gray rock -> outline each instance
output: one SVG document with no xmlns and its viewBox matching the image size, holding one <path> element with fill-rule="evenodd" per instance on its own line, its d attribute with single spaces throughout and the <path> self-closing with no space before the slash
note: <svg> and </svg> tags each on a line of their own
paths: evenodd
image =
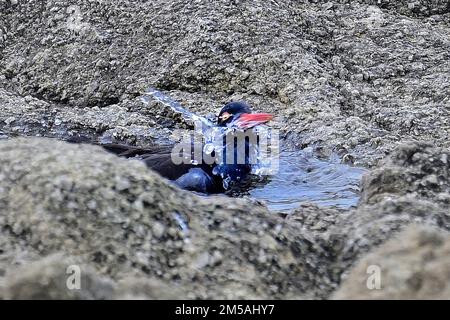
<svg viewBox="0 0 450 320">
<path fill-rule="evenodd" d="M 55 254 L 19 268 L 12 268 L 6 274 L 4 278 L 3 284 L 0 288 L 0 297 L 3 299 L 39 300 L 60 299 L 111 299 L 115 288 L 114 283 L 109 279 L 100 276 L 90 267 L 82 264 L 74 258 L 67 258 L 60 254 Z M 80 271 L 79 282 L 70 278 L 74 273 Z"/>
<path fill-rule="evenodd" d="M 176 300 L 185 298 L 187 295 L 180 286 L 173 285 L 169 286 L 166 282 L 153 278 L 135 277 L 129 276 L 118 281 L 116 289 L 113 296 L 113 299 L 126 300 Z"/>
<path fill-rule="evenodd" d="M 281 129 L 283 144 L 298 148 L 313 147 L 320 156 L 327 157 L 337 153 L 344 162 L 375 168 L 363 181 L 363 196 L 358 208 L 344 212 L 305 205 L 285 219 L 247 201 L 219 197 L 206 200 L 178 190 L 136 162 L 120 160 L 93 147 L 68 145 L 46 140 L 16 140 L 0 143 L 0 203 L 1 247 L 6 249 L 0 255 L 0 275 L 11 266 L 23 265 L 59 250 L 90 264 L 100 273 L 117 282 L 121 274 L 136 273 L 138 277 L 157 279 L 169 287 L 177 281 L 189 298 L 248 298 L 327 297 L 356 260 L 414 221 L 449 229 L 448 211 L 450 200 L 448 185 L 449 109 L 449 1 L 431 0 L 404 1 L 370 0 L 326 2 L 316 1 L 202 1 L 183 3 L 172 1 L 121 1 L 119 7 L 114 1 L 48 0 L 43 7 L 24 1 L 0 1 L 0 138 L 29 135 L 62 138 L 82 136 L 99 141 L 117 141 L 140 146 L 169 141 L 174 129 L 190 127 L 188 121 L 154 100 L 145 106 L 138 98 L 148 86 L 157 87 L 200 115 L 214 114 L 229 100 L 246 100 L 257 110 L 278 115 L 272 126 Z M 179 213 L 188 218 L 189 233 L 181 231 L 174 216 Z M 409 140 L 429 142 L 407 144 Z"/>
<path fill-rule="evenodd" d="M 61 253 L 57 253 L 16 268 L 11 266 L 0 280 L 0 299 L 37 299 L 41 300 L 56 299 L 60 300 L 75 299 L 98 299 L 134 299 L 151 300 L 158 299 L 179 299 L 187 296 L 179 286 L 169 286 L 166 282 L 153 278 L 137 277 L 130 274 L 116 281 L 106 276 L 102 276 L 90 266 L 83 263 L 77 257 L 67 257 Z M 78 279 L 74 278 L 77 272 Z"/>
<path fill-rule="evenodd" d="M 99 147 L 69 144 L 55 140 L 39 138 L 18 138 L 0 142 L 0 227 L 3 231 L 0 239 L 7 250 L 0 254 L 2 266 L 25 265 L 39 257 L 61 252 L 91 266 L 101 275 L 107 276 L 116 282 L 128 275 L 160 280 L 171 288 L 177 282 L 187 298 L 258 298 L 323 296 L 335 288 L 335 280 L 329 280 L 328 260 L 332 257 L 322 246 L 315 235 L 269 212 L 265 208 L 248 201 L 219 196 L 205 198 L 180 190 L 148 169 L 138 161 L 122 159 L 107 153 Z M 188 232 L 182 231 L 174 212 L 187 218 Z M 116 187 L 119 180 L 131 181 L 126 189 Z M 22 252 L 29 253 L 20 261 L 18 254 Z"/>
<path fill-rule="evenodd" d="M 438 229 L 414 225 L 409 227 L 403 232 L 362 258 L 350 272 L 339 289 L 333 295 L 333 299 L 450 299 L 449 279 L 450 273 L 450 233 Z M 368 278 L 379 275 L 379 287 L 376 287 L 375 279 Z"/>
<path fill-rule="evenodd" d="M 402 0 L 398 1 L 388 0 L 369 0 L 365 3 L 371 3 L 377 5 L 381 8 L 385 9 L 394 10 L 401 14 L 408 16 L 417 17 L 427 17 L 435 15 L 442 15 L 450 13 L 450 4 L 448 0 L 424 0 L 406 1 Z"/>
<path fill-rule="evenodd" d="M 450 204 L 445 200 L 440 199 L 439 195 L 450 193 L 450 165 L 447 160 L 450 152 L 447 148 L 437 148 L 430 143 L 418 142 L 412 142 L 400 146 L 388 157 L 381 162 L 379 168 L 373 170 L 363 178 L 362 185 L 362 202 L 371 204 L 376 203 L 387 197 L 408 195 L 413 195 L 419 198 L 435 201 L 445 207 Z"/>
<path fill-rule="evenodd" d="M 450 193 L 447 185 L 449 169 L 448 164 L 444 162 L 448 150 L 433 147 L 426 143 L 408 143 L 400 146 L 379 164 L 379 166 L 364 176 L 361 186 L 363 191 L 361 200 L 357 208 L 336 217 L 334 223 L 326 231 L 327 238 L 336 254 L 335 263 L 342 272 L 341 276 L 346 274 L 351 266 L 365 254 L 382 244 L 401 231 L 409 224 L 414 223 L 450 230 L 449 224 L 448 201 Z M 430 179 L 435 175 L 440 183 L 430 185 Z"/>
<path fill-rule="evenodd" d="M 21 2 L 14 6 L 5 1 L 0 4 L 0 18 L 8 35 L 1 46 L 0 71 L 1 83 L 8 91 L 55 103 L 40 111 L 38 117 L 53 118 L 55 110 L 69 120 L 69 130 L 76 115 L 76 126 L 88 123 L 88 134 L 110 134 L 130 143 L 149 143 L 151 139 L 144 129 L 146 120 L 154 130 L 152 136 L 163 136 L 162 128 L 174 128 L 183 124 L 183 120 L 171 113 L 159 103 L 154 103 L 147 109 L 132 101 L 150 85 L 167 91 L 191 110 L 203 114 L 215 113 L 221 105 L 231 100 L 246 99 L 257 109 L 275 113 L 287 143 L 299 147 L 311 146 L 329 149 L 342 155 L 351 154 L 355 164 L 374 165 L 400 142 L 413 138 L 425 139 L 441 146 L 449 146 L 448 130 L 440 130 L 447 126 L 449 89 L 448 80 L 449 66 L 447 57 L 449 42 L 448 1 L 435 0 L 405 1 L 379 1 L 365 0 L 328 3 L 303 1 L 209 2 L 192 2 L 185 4 L 162 0 L 147 2 L 123 1 L 119 7 L 108 1 L 73 0 L 64 2 L 51 0 L 44 7 Z M 35 123 L 34 127 L 48 124 L 44 121 Z M 192 19 L 192 12 L 203 19 Z M 55 129 L 50 125 L 44 132 Z"/>
</svg>

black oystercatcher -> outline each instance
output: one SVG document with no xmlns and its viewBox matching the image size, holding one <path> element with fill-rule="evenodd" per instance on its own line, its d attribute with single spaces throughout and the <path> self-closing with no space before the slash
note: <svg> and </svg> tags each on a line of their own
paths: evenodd
<svg viewBox="0 0 450 320">
<path fill-rule="evenodd" d="M 148 167 L 156 171 L 163 176 L 173 181 L 180 187 L 187 190 L 205 193 L 210 193 L 223 192 L 232 184 L 244 180 L 251 171 L 252 164 L 248 152 L 253 147 L 248 138 L 244 144 L 245 148 L 236 148 L 237 143 L 236 139 L 231 145 L 225 143 L 222 145 L 222 162 L 209 163 L 192 161 L 190 155 L 188 163 L 175 164 L 171 156 L 173 150 L 173 146 L 164 146 L 148 148 L 143 148 L 113 144 L 102 144 L 104 148 L 120 156 L 129 158 L 136 157 L 145 162 Z M 245 102 L 232 102 L 225 105 L 220 112 L 217 119 L 216 128 L 224 128 L 224 142 L 225 142 L 225 135 L 231 131 L 236 130 L 242 132 L 272 120 L 272 115 L 265 113 L 251 113 L 250 107 Z M 231 161 L 227 161 L 227 150 L 229 152 L 232 148 L 233 156 Z M 237 161 L 239 152 L 245 152 L 241 162 Z M 214 150 L 212 154 L 214 157 Z"/>
</svg>

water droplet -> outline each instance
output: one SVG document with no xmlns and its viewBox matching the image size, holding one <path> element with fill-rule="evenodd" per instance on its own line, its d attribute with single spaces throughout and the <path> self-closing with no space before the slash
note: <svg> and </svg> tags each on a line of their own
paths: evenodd
<svg viewBox="0 0 450 320">
<path fill-rule="evenodd" d="M 208 144 L 205 144 L 204 149 L 204 153 L 210 155 L 214 150 L 215 149 L 214 144 L 210 143 L 206 143 Z"/>
<path fill-rule="evenodd" d="M 223 180 L 223 188 L 226 190 L 228 190 L 230 181 L 232 180 L 230 179 L 232 178 L 228 177 L 224 179 Z"/>
</svg>

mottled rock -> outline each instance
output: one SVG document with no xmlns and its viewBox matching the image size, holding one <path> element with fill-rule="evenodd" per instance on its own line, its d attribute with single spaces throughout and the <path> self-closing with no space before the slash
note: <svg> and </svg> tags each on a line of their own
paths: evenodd
<svg viewBox="0 0 450 320">
<path fill-rule="evenodd" d="M 147 112 L 143 103 L 138 99 L 124 101 L 116 105 L 112 105 L 101 108 L 96 107 L 90 108 L 75 108 L 65 105 L 58 105 L 35 98 L 29 97 L 28 99 L 0 88 L 0 126 L 5 135 L 12 136 L 42 136 L 67 140 L 77 138 L 86 141 L 107 143 L 115 141 L 132 145 L 151 145 L 156 142 L 169 143 L 168 135 L 169 129 L 163 128 L 174 121 L 168 122 L 167 117 L 161 117 L 157 118 Z"/>
<path fill-rule="evenodd" d="M 342 286 L 332 295 L 333 299 L 450 299 L 450 291 L 449 280 L 450 274 L 450 233 L 438 229 L 415 225 L 409 227 L 403 232 L 362 258 L 350 272 L 343 282 Z M 379 282 L 375 279 L 379 274 Z"/>
<path fill-rule="evenodd" d="M 125 300 L 176 300 L 184 298 L 188 296 L 181 286 L 175 284 L 169 285 L 164 281 L 154 278 L 135 277 L 129 276 L 118 281 L 116 289 L 112 298 L 114 299 Z"/>
<path fill-rule="evenodd" d="M 205 198 L 180 190 L 148 169 L 139 161 L 122 159 L 107 153 L 99 147 L 87 145 L 76 145 L 44 138 L 18 138 L 0 142 L 0 189 L 0 227 L 3 233 L 0 239 L 8 250 L 0 253 L 0 261 L 7 266 L 26 264 L 38 257 L 62 252 L 92 266 L 99 273 L 116 281 L 129 274 L 139 277 L 158 279 L 171 288 L 176 282 L 185 294 L 184 298 L 258 298 L 323 296 L 335 288 L 335 274 L 328 269 L 329 258 L 334 254 L 326 252 L 326 242 L 320 242 L 314 234 L 309 234 L 308 230 L 289 225 L 286 220 L 249 201 L 219 196 Z M 20 260 L 15 252 L 30 252 L 28 259 Z M 179 217 L 185 217 L 188 230 L 183 230 L 179 223 Z M 117 181 L 130 181 L 126 188 L 117 188 Z"/>
<path fill-rule="evenodd" d="M 330 227 L 336 224 L 336 221 L 339 221 L 347 212 L 341 209 L 335 208 L 320 207 L 313 203 L 306 202 L 302 204 L 295 210 L 286 217 L 287 223 L 297 224 L 305 227 L 312 231 L 319 232 L 325 232 L 330 229 Z"/>
<path fill-rule="evenodd" d="M 144 107 L 133 100 L 152 85 L 172 95 L 191 110 L 205 115 L 217 112 L 221 105 L 232 100 L 245 99 L 256 109 L 275 113 L 287 143 L 299 147 L 310 146 L 329 149 L 343 156 L 351 154 L 353 163 L 373 166 L 399 143 L 411 138 L 421 138 L 449 147 L 448 124 L 449 25 L 448 0 L 380 1 L 367 0 L 330 2 L 312 1 L 200 1 L 185 3 L 177 1 L 122 1 L 119 7 L 112 0 L 100 1 L 76 0 L 66 1 L 50 0 L 43 6 L 37 6 L 25 1 L 12 5 L 7 1 L 0 2 L 0 39 L 0 84 L 12 93 L 54 103 L 40 113 L 52 118 L 55 111 L 72 124 L 76 115 L 76 126 L 87 122 L 89 130 L 97 124 L 94 133 L 110 135 L 131 143 L 149 143 L 151 136 L 170 135 L 161 128 L 173 129 L 184 122 L 180 117 L 171 113 L 160 102 Z M 155 131 L 151 135 L 145 132 L 143 122 L 148 120 Z M 62 118 L 61 127 L 67 126 Z"/>
<path fill-rule="evenodd" d="M 137 277 L 130 274 L 117 281 L 98 273 L 94 268 L 82 262 L 77 257 L 68 257 L 61 253 L 56 253 L 44 258 L 40 258 L 19 267 L 10 266 L 6 273 L 0 277 L 0 299 L 36 299 L 41 300 L 56 299 L 60 300 L 75 299 L 79 300 L 102 299 L 132 299 L 151 300 L 162 299 L 179 299 L 187 296 L 179 286 L 170 286 L 164 281 L 154 278 Z"/>
<path fill-rule="evenodd" d="M 438 148 L 427 142 L 412 142 L 400 146 L 384 160 L 380 164 L 379 168 L 373 170 L 363 178 L 362 185 L 362 202 L 371 204 L 376 203 L 384 198 L 388 197 L 408 195 L 413 195 L 418 198 L 431 200 L 446 207 L 450 204 L 443 194 L 450 194 L 450 164 L 448 160 L 450 155 L 450 151 L 445 148 Z"/>
<path fill-rule="evenodd" d="M 369 205 L 363 204 L 356 209 L 343 216 L 334 226 L 329 229 L 330 238 L 335 242 L 339 253 L 339 263 L 344 271 L 349 266 L 353 264 L 356 259 L 387 240 L 400 231 L 407 225 L 412 222 L 435 226 L 441 225 L 440 221 L 448 216 L 447 210 L 433 202 L 424 200 L 420 200 L 410 195 L 401 197 L 386 199 L 378 203 Z"/>
<path fill-rule="evenodd" d="M 401 14 L 408 16 L 419 17 L 427 17 L 435 15 L 442 15 L 450 13 L 450 2 L 447 0 L 417 0 L 413 1 L 397 0 L 369 0 L 365 3 L 371 3 L 376 5 L 384 9 L 394 10 Z"/>
<path fill-rule="evenodd" d="M 0 286 L 0 298 L 5 299 L 45 300 L 54 299 L 111 299 L 115 288 L 113 282 L 109 279 L 100 276 L 90 267 L 82 264 L 74 258 L 67 258 L 60 254 L 55 254 L 48 257 L 26 265 L 16 268 L 11 268 L 5 275 L 2 286 Z M 79 271 L 80 278 L 76 280 L 69 278 Z"/>
<path fill-rule="evenodd" d="M 434 147 L 427 143 L 410 143 L 401 145 L 380 163 L 378 167 L 366 174 L 362 181 L 362 198 L 357 208 L 338 216 L 332 226 L 327 229 L 328 240 L 334 244 L 334 248 L 337 252 L 336 264 L 345 272 L 359 258 L 391 238 L 411 223 L 418 223 L 424 225 L 439 227 L 450 231 L 450 219 L 447 200 L 450 196 L 448 185 L 449 168 L 446 159 L 449 150 Z"/>
<path fill-rule="evenodd" d="M 412 221 L 449 228 L 448 149 L 450 139 L 448 130 L 450 86 L 448 1 L 434 0 L 400 1 L 245 1 L 125 1 L 50 0 L 41 6 L 25 1 L 0 1 L 0 138 L 28 135 L 62 138 L 82 136 L 88 141 L 115 141 L 146 146 L 159 142 L 169 143 L 173 130 L 190 126 L 185 119 L 156 100 L 144 105 L 138 97 L 150 86 L 159 88 L 191 110 L 203 115 L 214 114 L 229 100 L 247 100 L 255 110 L 275 113 L 274 127 L 280 128 L 283 144 L 298 148 L 313 147 L 320 156 L 328 157 L 337 153 L 344 162 L 376 168 L 363 180 L 363 196 L 358 208 L 344 212 L 305 205 L 285 220 L 248 201 L 217 197 L 205 199 L 178 190 L 137 162 L 120 160 L 88 146 L 74 146 L 41 140 L 15 140 L 0 144 L 0 218 L 1 232 L 0 275 L 11 265 L 21 265 L 61 250 L 92 265 L 99 273 L 117 281 L 122 273 L 132 272 L 170 286 L 179 282 L 188 298 L 250 298 L 325 297 L 337 286 L 343 273 L 362 255 L 383 243 Z M 179 229 L 177 214 L 188 219 L 189 233 Z M 413 139 L 429 143 L 403 144 Z"/>
</svg>

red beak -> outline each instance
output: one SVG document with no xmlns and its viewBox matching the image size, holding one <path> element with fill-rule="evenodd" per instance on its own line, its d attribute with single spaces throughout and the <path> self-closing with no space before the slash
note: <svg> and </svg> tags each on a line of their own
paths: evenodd
<svg viewBox="0 0 450 320">
<path fill-rule="evenodd" d="M 240 116 L 234 123 L 238 128 L 243 129 L 249 129 L 261 124 L 265 123 L 273 119 L 273 115 L 266 113 L 244 113 L 240 115 Z"/>
</svg>

